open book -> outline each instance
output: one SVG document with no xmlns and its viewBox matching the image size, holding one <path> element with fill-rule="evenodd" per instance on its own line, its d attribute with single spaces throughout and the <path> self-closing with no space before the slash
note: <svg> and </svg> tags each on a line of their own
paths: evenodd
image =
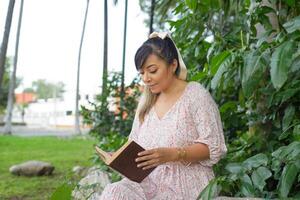
<svg viewBox="0 0 300 200">
<path fill-rule="evenodd" d="M 138 144 L 132 140 L 128 140 L 123 146 L 114 153 L 111 155 L 108 153 L 99 148 L 100 147 L 95 146 L 96 151 L 99 156 L 105 163 L 107 165 L 129 179 L 136 182 L 140 182 L 151 173 L 154 169 L 154 168 L 143 170 L 142 168 L 138 168 L 137 165 L 138 164 L 135 160 L 138 156 L 137 154 L 140 152 L 146 150 Z"/>
</svg>

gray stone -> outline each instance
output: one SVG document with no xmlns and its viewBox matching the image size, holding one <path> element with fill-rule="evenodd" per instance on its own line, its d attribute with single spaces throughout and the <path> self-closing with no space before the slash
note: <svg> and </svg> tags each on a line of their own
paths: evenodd
<svg viewBox="0 0 300 200">
<path fill-rule="evenodd" d="M 11 166 L 9 169 L 10 173 L 14 174 L 15 175 L 34 176 L 51 175 L 55 168 L 54 166 L 49 163 L 40 161 L 28 161 L 21 164 Z"/>
<path fill-rule="evenodd" d="M 73 191 L 72 194 L 73 199 L 76 200 L 88 199 L 90 200 L 94 199 L 94 197 L 98 196 L 102 192 L 106 185 L 110 183 L 109 177 L 108 174 L 102 171 L 95 167 L 91 167 L 88 171 L 87 175 L 82 179 L 80 181 Z"/>
<path fill-rule="evenodd" d="M 72 168 L 72 172 L 76 175 L 81 176 L 86 176 L 87 172 L 87 168 L 85 167 L 79 166 L 75 166 Z"/>
</svg>

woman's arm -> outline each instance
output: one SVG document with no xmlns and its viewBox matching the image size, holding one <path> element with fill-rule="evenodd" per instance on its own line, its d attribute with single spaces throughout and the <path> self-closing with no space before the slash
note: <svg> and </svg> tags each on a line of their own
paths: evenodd
<svg viewBox="0 0 300 200">
<path fill-rule="evenodd" d="M 143 169 L 147 169 L 152 168 L 164 163 L 169 162 L 186 162 L 186 163 L 209 159 L 209 150 L 206 144 L 198 143 L 192 145 L 180 148 L 157 148 L 141 152 L 137 155 L 140 156 L 136 159 L 137 165 L 138 167 L 142 167 Z"/>
</svg>

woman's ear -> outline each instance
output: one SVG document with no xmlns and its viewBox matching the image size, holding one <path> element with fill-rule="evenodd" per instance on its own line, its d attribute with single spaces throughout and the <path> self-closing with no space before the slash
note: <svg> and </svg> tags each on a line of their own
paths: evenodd
<svg viewBox="0 0 300 200">
<path fill-rule="evenodd" d="M 172 69 L 172 71 L 175 75 L 176 70 L 178 66 L 178 62 L 177 59 L 173 59 L 173 61 L 171 65 Z"/>
</svg>

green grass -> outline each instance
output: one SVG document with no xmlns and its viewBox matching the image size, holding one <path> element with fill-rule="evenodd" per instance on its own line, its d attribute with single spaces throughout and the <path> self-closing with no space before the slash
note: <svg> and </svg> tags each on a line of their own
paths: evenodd
<svg viewBox="0 0 300 200">
<path fill-rule="evenodd" d="M 74 177 L 72 174 L 72 168 L 77 165 L 84 166 L 91 166 L 92 164 L 90 159 L 93 154 L 93 148 L 94 141 L 90 139 L 74 138 L 42 137 L 28 137 L 6 136 L 0 136 L 0 199 L 16 199 L 35 200 L 48 199 L 55 190 L 58 187 L 72 178 L 74 181 Z M 13 165 L 21 163 L 29 160 L 36 160 L 49 162 L 55 166 L 54 174 L 50 176 L 30 177 L 16 176 L 9 173 L 9 167 Z M 79 178 L 75 176 L 75 181 Z"/>
</svg>

